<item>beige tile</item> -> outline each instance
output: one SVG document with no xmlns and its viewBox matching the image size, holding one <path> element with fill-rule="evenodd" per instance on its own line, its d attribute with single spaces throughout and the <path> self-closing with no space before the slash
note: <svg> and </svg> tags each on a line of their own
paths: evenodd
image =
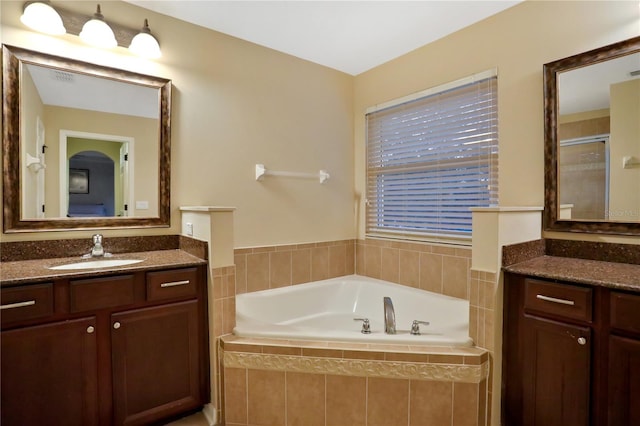
<svg viewBox="0 0 640 426">
<path fill-rule="evenodd" d="M 482 380 L 479 385 L 479 393 L 478 422 L 478 426 L 486 426 L 488 422 L 487 421 L 490 415 L 488 409 L 490 405 L 490 401 L 486 398 L 490 397 L 487 393 L 487 380 Z"/>
<path fill-rule="evenodd" d="M 217 300 L 223 297 L 223 277 L 221 276 L 214 276 L 212 279 L 212 286 L 213 300 Z"/>
<path fill-rule="evenodd" d="M 490 310 L 484 310 L 484 347 L 488 350 L 493 351 L 495 346 L 494 341 L 494 334 L 495 336 L 494 327 L 494 312 Z"/>
<path fill-rule="evenodd" d="M 478 279 L 471 277 L 469 282 L 470 290 L 470 297 L 469 299 L 470 305 L 475 306 L 479 306 L 480 301 L 479 303 L 480 297 L 479 298 L 480 288 L 480 282 Z"/>
<path fill-rule="evenodd" d="M 365 262 L 365 256 L 366 246 L 363 244 L 357 243 L 355 247 L 355 273 L 361 275 L 366 275 Z"/>
<path fill-rule="evenodd" d="M 316 281 L 325 279 L 329 278 L 329 247 L 316 247 L 311 250 L 311 275 L 312 281 Z"/>
<path fill-rule="evenodd" d="M 452 296 L 469 300 L 469 259 L 450 256 L 443 256 L 443 293 Z"/>
<path fill-rule="evenodd" d="M 346 261 L 347 245 L 338 245 L 329 247 L 329 277 L 337 277 L 341 276 L 346 275 Z"/>
<path fill-rule="evenodd" d="M 210 426 L 206 418 L 202 412 L 198 412 L 196 413 L 179 419 L 167 424 L 166 426 Z"/>
<path fill-rule="evenodd" d="M 233 273 L 229 273 L 231 274 L 226 274 L 223 278 L 223 295 L 226 297 L 232 297 L 236 295 L 235 280 L 235 274 Z"/>
<path fill-rule="evenodd" d="M 416 251 L 400 250 L 399 253 L 399 283 L 405 285 L 410 286 L 415 288 L 419 288 L 419 282 L 420 260 L 419 262 L 420 253 Z"/>
<path fill-rule="evenodd" d="M 326 375 L 326 426 L 364 426 L 366 423 L 366 378 L 362 377 L 340 376 Z"/>
<path fill-rule="evenodd" d="M 235 303 L 235 297 L 233 298 L 228 298 L 222 299 L 222 305 L 223 313 L 222 318 L 223 324 L 222 328 L 223 334 L 227 334 L 232 332 L 235 325 L 236 314 Z"/>
<path fill-rule="evenodd" d="M 269 287 L 269 253 L 259 253 L 255 254 L 247 255 L 247 292 L 251 292 L 268 289 Z"/>
<path fill-rule="evenodd" d="M 248 408 L 247 415 L 249 424 L 258 425 L 280 426 L 285 424 L 285 372 L 257 370 L 248 369 Z"/>
<path fill-rule="evenodd" d="M 478 389 L 479 385 L 471 383 L 454 383 L 453 400 L 453 426 L 478 426 L 478 417 L 479 413 L 478 408 Z"/>
<path fill-rule="evenodd" d="M 345 263 L 345 275 L 351 275 L 355 273 L 355 244 L 352 239 L 346 246 Z"/>
<path fill-rule="evenodd" d="M 453 383 L 449 382 L 434 381 L 411 380 L 410 391 L 410 426 L 451 425 L 452 420 L 453 390 Z"/>
<path fill-rule="evenodd" d="M 286 375 L 286 396 L 287 426 L 325 426 L 325 376 L 320 374 L 313 374 L 289 372 Z"/>
<path fill-rule="evenodd" d="M 421 289 L 439 293 L 443 293 L 443 277 L 442 273 L 443 267 L 443 256 L 437 254 L 427 253 L 420 253 L 420 272 L 419 281 Z"/>
<path fill-rule="evenodd" d="M 299 249 L 292 251 L 292 284 L 297 284 L 309 282 L 311 281 L 311 249 L 307 248 L 303 249 Z"/>
<path fill-rule="evenodd" d="M 290 251 L 278 251 L 270 253 L 270 288 L 275 288 L 292 285 L 292 256 Z"/>
<path fill-rule="evenodd" d="M 213 309 L 213 336 L 218 337 L 224 334 L 223 329 L 223 299 L 219 299 L 214 301 L 213 306 L 209 306 L 209 309 Z"/>
<path fill-rule="evenodd" d="M 237 253 L 234 257 L 235 268 L 236 284 L 236 294 L 241 294 L 246 293 L 247 289 L 246 263 L 246 255 L 237 255 Z"/>
<path fill-rule="evenodd" d="M 228 423 L 247 423 L 247 391 L 246 384 L 247 380 L 246 369 L 242 368 L 224 368 L 225 403 L 224 410 L 225 421 Z"/>
<path fill-rule="evenodd" d="M 377 278 L 381 278 L 381 260 L 382 252 L 380 247 L 371 245 L 367 245 L 365 252 L 365 275 L 370 277 Z"/>
<path fill-rule="evenodd" d="M 392 248 L 382 248 L 381 255 L 381 279 L 396 283 L 398 282 L 399 278 L 399 250 Z"/>
<path fill-rule="evenodd" d="M 494 283 L 486 281 L 481 281 L 480 284 L 483 288 L 483 307 L 492 310 L 495 304 L 496 291 L 496 287 Z"/>
<path fill-rule="evenodd" d="M 408 422 L 409 384 L 409 380 L 401 379 L 373 378 L 369 377 L 368 382 L 367 419 L 367 424 L 371 426 L 377 425 L 384 426 L 406 426 Z"/>
</svg>

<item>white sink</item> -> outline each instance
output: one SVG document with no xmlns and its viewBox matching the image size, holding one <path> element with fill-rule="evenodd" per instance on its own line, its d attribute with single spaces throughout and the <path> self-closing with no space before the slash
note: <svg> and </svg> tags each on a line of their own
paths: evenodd
<svg viewBox="0 0 640 426">
<path fill-rule="evenodd" d="M 101 268 L 123 266 L 129 265 L 141 262 L 144 260 L 132 259 L 104 259 L 102 260 L 82 261 L 73 263 L 49 267 L 49 269 L 54 270 L 69 270 L 88 269 Z"/>
</svg>

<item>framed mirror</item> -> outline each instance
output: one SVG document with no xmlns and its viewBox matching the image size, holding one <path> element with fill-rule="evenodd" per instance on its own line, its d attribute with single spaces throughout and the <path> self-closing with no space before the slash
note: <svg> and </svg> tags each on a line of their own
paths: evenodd
<svg viewBox="0 0 640 426">
<path fill-rule="evenodd" d="M 170 226 L 170 152 L 171 80 L 149 76 L 3 45 L 2 49 L 3 127 L 3 229 L 5 233 L 77 229 L 159 227 Z"/>
<path fill-rule="evenodd" d="M 552 231 L 640 235 L 640 36 L 621 42 L 545 64 L 544 71 L 545 195 L 544 229 Z"/>
</svg>

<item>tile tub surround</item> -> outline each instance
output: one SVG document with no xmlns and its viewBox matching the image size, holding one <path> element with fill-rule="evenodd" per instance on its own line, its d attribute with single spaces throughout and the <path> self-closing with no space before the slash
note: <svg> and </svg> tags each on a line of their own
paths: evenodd
<svg viewBox="0 0 640 426">
<path fill-rule="evenodd" d="M 453 348 L 449 347 L 348 344 L 337 342 L 309 342 L 263 339 L 249 339 L 227 336 L 220 341 L 220 352 L 223 363 L 224 409 L 226 425 L 274 424 L 279 425 L 424 425 L 429 424 L 486 425 L 486 390 L 489 373 L 488 352 L 478 348 Z"/>
</svg>

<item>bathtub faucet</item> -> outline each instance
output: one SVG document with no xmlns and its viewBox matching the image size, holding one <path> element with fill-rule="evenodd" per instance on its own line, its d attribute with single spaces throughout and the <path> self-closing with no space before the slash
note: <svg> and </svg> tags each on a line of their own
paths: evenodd
<svg viewBox="0 0 640 426">
<path fill-rule="evenodd" d="M 384 311 L 385 329 L 385 333 L 390 334 L 396 334 L 396 328 L 395 313 L 392 301 L 390 297 L 384 297 L 383 301 L 384 303 Z"/>
</svg>

